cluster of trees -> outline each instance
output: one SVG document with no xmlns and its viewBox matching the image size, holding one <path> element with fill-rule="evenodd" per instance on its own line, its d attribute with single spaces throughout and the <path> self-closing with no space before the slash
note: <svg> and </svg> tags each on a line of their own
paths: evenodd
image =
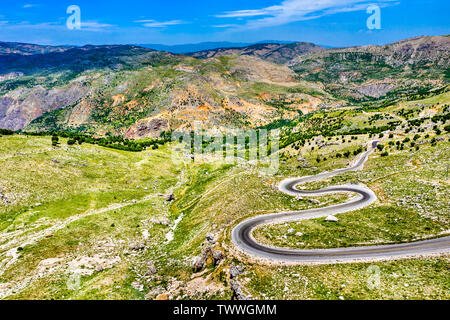
<svg viewBox="0 0 450 320">
<path fill-rule="evenodd" d="M 0 136 L 5 135 L 13 135 L 15 132 L 11 130 L 7 129 L 0 129 Z"/>
<path fill-rule="evenodd" d="M 380 134 L 386 131 L 391 131 L 395 129 L 402 122 L 398 121 L 393 121 L 388 123 L 388 125 L 377 127 L 356 128 L 351 130 L 344 133 L 340 133 L 340 134 L 347 135 L 353 135 L 372 134 Z"/>
<path fill-rule="evenodd" d="M 33 136 L 51 136 L 52 145 L 55 146 L 59 145 L 59 138 L 68 138 L 67 145 L 74 145 L 76 144 L 81 145 L 84 143 L 92 144 L 114 149 L 135 152 L 140 152 L 146 150 L 147 148 L 158 149 L 160 145 L 163 145 L 170 141 L 170 134 L 166 133 L 162 134 L 160 138 L 156 139 L 151 139 L 139 141 L 128 139 L 121 136 L 114 136 L 110 135 L 105 137 L 97 138 L 86 134 L 69 132 L 25 132 L 21 134 Z"/>
<path fill-rule="evenodd" d="M 361 146 L 352 152 L 347 150 L 346 152 L 342 153 L 336 153 L 335 157 L 338 158 L 340 158 L 344 157 L 348 159 L 351 155 L 356 156 L 360 154 L 365 151 L 367 150 Z M 316 160 L 318 164 L 319 163 L 323 160 L 322 159 L 319 155 Z M 328 159 L 325 157 L 324 156 L 323 161 L 325 161 Z"/>
<path fill-rule="evenodd" d="M 440 122 L 444 123 L 448 120 L 450 119 L 450 112 L 447 112 L 447 113 L 440 115 L 436 115 L 431 118 L 431 121 L 434 123 L 436 123 Z"/>
</svg>

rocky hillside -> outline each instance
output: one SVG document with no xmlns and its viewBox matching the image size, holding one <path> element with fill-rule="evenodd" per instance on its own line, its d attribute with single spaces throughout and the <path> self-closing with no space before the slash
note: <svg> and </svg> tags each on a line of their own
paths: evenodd
<svg viewBox="0 0 450 320">
<path fill-rule="evenodd" d="M 194 53 L 190 56 L 170 54 L 136 46 L 91 46 L 68 48 L 42 48 L 32 45 L 10 44 L 11 49 L 22 48 L 20 53 L 2 54 L 0 66 L 0 128 L 19 130 L 68 130 L 99 135 L 120 134 L 130 138 L 141 138 L 159 135 L 162 131 L 179 130 L 191 130 L 195 121 L 202 121 L 207 128 L 244 127 L 262 126 L 280 119 L 288 120 L 321 108 L 333 108 L 341 106 L 357 106 L 361 103 L 387 105 L 405 97 L 424 98 L 427 93 L 445 89 L 450 78 L 449 65 L 450 37 L 417 37 L 384 46 L 369 46 L 327 50 L 309 43 L 279 44 L 260 44 L 243 48 L 219 49 Z"/>
<path fill-rule="evenodd" d="M 208 127 L 235 126 L 241 127 L 263 125 L 275 119 L 296 117 L 300 113 L 316 110 L 325 98 L 320 86 L 298 81 L 294 72 L 288 68 L 248 56 L 231 56 L 199 60 L 191 57 L 180 56 L 133 46 L 107 46 L 89 47 L 75 48 L 62 52 L 26 56 L 8 55 L 0 69 L 3 78 L 0 82 L 0 127 L 16 130 L 69 130 L 99 134 L 111 133 L 124 135 L 131 138 L 140 138 L 158 135 L 163 131 L 181 129 L 190 130 L 194 121 L 201 120 Z"/>
<path fill-rule="evenodd" d="M 166 53 L 160 53 L 152 50 L 130 46 L 87 46 L 80 48 L 74 48 L 61 52 L 53 52 L 45 54 L 25 55 L 11 54 L 2 57 L 0 68 L 0 127 L 16 130 L 21 130 L 32 121 L 46 113 L 75 105 L 89 94 L 100 88 L 92 88 L 92 80 L 102 76 L 121 71 L 129 70 L 145 66 L 157 65 L 166 61 L 178 61 L 173 55 Z"/>
<path fill-rule="evenodd" d="M 319 81 L 325 84 L 328 90 L 336 95 L 353 100 L 358 100 L 370 98 L 380 98 L 390 93 L 401 94 L 416 90 L 418 92 L 447 84 L 449 79 L 450 55 L 450 36 L 437 36 L 435 37 L 418 37 L 383 46 L 370 46 L 335 49 L 316 54 L 298 56 L 286 64 L 293 69 L 299 76 L 310 81 Z"/>
<path fill-rule="evenodd" d="M 245 47 L 229 48 L 223 48 L 201 51 L 190 54 L 191 56 L 202 59 L 227 55 L 247 55 L 257 57 L 267 61 L 279 64 L 284 64 L 299 56 L 307 54 L 323 52 L 327 49 L 311 43 L 298 42 L 298 43 L 283 44 L 273 43 L 267 43 L 257 44 Z"/>
</svg>

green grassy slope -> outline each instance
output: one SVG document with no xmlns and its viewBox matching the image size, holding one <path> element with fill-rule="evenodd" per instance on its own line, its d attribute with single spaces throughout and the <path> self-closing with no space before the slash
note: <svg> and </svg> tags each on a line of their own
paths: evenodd
<svg viewBox="0 0 450 320">
<path fill-rule="evenodd" d="M 379 199 L 372 207 L 339 216 L 339 224 L 329 224 L 320 219 L 294 224 L 263 227 L 254 234 L 262 241 L 280 246 L 316 248 L 402 242 L 443 235 L 449 230 L 447 165 L 450 145 L 445 128 L 448 100 L 442 96 L 427 102 L 409 102 L 419 106 L 413 116 L 400 111 L 407 107 L 401 104 L 369 113 L 358 110 L 320 113 L 282 127 L 282 136 L 295 138 L 280 151 L 281 168 L 275 176 L 264 175 L 255 164 L 232 165 L 217 163 L 184 164 L 172 160 L 172 145 L 138 153 L 113 150 L 87 144 L 68 146 L 64 139 L 59 147 L 52 147 L 50 137 L 0 136 L 1 223 L 0 236 L 0 294 L 2 298 L 31 299 L 138 299 L 171 298 L 229 299 L 232 295 L 228 269 L 232 263 L 242 265 L 246 271 L 238 278 L 244 291 L 260 299 L 400 299 L 448 299 L 448 258 L 416 259 L 386 262 L 323 266 L 271 267 L 254 264 L 233 254 L 230 231 L 240 221 L 254 215 L 332 205 L 348 198 L 343 195 L 317 197 L 318 204 L 292 198 L 279 192 L 275 186 L 286 177 L 309 175 L 346 166 L 361 146 L 371 139 L 380 138 L 385 148 L 372 155 L 363 171 L 351 173 L 306 185 L 310 189 L 330 184 L 361 182 L 374 189 Z M 206 233 L 216 234 L 215 248 L 226 256 L 218 267 L 209 258 L 200 274 L 193 271 L 192 261 L 204 249 Z M 391 132 L 359 134 L 341 136 L 352 127 L 381 126 L 393 119 L 401 123 Z M 335 135 L 308 138 L 294 133 L 300 129 L 319 128 L 330 126 Z M 380 283 L 375 289 L 370 285 L 372 270 L 380 270 Z M 418 127 L 407 120 L 427 117 Z M 305 235 L 299 237 L 286 232 L 291 228 Z M 166 201 L 166 195 L 173 192 L 175 201 Z M 342 126 L 332 127 L 336 117 Z"/>
</svg>

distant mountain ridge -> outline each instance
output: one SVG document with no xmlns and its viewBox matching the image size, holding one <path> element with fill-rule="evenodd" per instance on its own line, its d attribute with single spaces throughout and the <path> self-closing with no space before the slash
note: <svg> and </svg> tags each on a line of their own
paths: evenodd
<svg viewBox="0 0 450 320">
<path fill-rule="evenodd" d="M 21 43 L 9 42 L 0 42 L 0 55 L 7 55 L 11 54 L 28 55 L 43 54 L 55 52 L 63 52 L 76 47 L 74 46 L 57 46 L 41 45 Z"/>
<path fill-rule="evenodd" d="M 327 50 L 323 47 L 311 43 L 303 42 L 295 42 L 293 43 L 259 43 L 243 47 L 225 48 L 221 48 L 190 53 L 188 54 L 193 57 L 203 59 L 228 55 L 245 55 L 254 56 L 262 59 L 268 61 L 279 64 L 284 64 L 295 58 L 295 57 L 307 54 L 323 52 Z"/>
<path fill-rule="evenodd" d="M 177 54 L 187 54 L 200 51 L 213 50 L 221 48 L 240 48 L 262 43 L 274 43 L 283 44 L 292 43 L 295 41 L 287 41 L 267 40 L 259 41 L 255 43 L 251 43 L 229 42 L 206 42 L 191 44 L 170 45 L 158 44 L 136 44 L 139 46 L 156 50 L 169 52 Z"/>
<path fill-rule="evenodd" d="M 172 45 L 158 44 L 134 44 L 133 46 L 151 49 L 158 51 L 164 51 L 176 54 L 184 54 L 201 51 L 218 49 L 221 48 L 234 48 L 245 47 L 258 44 L 265 43 L 283 44 L 294 43 L 294 41 L 265 40 L 253 43 L 227 42 L 207 42 L 187 44 Z M 86 45 L 82 46 L 68 45 L 59 45 L 55 46 L 10 42 L 4 42 L 0 41 L 0 55 L 11 54 L 29 55 L 50 53 L 55 52 L 62 52 L 76 48 L 93 48 L 113 46 L 120 46 L 118 45 Z"/>
<path fill-rule="evenodd" d="M 250 43 L 245 43 L 223 42 L 202 42 L 204 43 L 192 44 L 169 45 L 159 44 L 136 44 L 142 47 L 160 51 L 164 51 L 173 53 L 178 54 L 183 54 L 200 51 L 207 50 L 211 50 L 216 48 L 227 47 L 244 47 L 250 45 Z"/>
</svg>

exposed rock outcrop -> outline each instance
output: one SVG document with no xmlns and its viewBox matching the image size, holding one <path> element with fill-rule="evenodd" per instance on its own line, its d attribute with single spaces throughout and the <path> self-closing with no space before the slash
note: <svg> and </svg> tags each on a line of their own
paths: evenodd
<svg viewBox="0 0 450 320">
<path fill-rule="evenodd" d="M 230 275 L 230 284 L 233 294 L 232 300 L 251 300 L 252 298 L 244 292 L 240 283 L 237 279 L 239 275 L 243 273 L 244 269 L 242 266 L 237 266 L 231 263 L 229 271 Z"/>
<path fill-rule="evenodd" d="M 215 250 L 214 247 L 216 244 L 216 239 L 217 235 L 209 232 L 206 236 L 206 240 L 204 244 L 205 248 L 204 247 L 200 255 L 194 258 L 192 266 L 194 272 L 198 272 L 203 269 L 208 259 L 212 259 L 214 266 L 218 266 L 222 262 L 225 257 L 224 253 L 219 250 Z"/>
</svg>

